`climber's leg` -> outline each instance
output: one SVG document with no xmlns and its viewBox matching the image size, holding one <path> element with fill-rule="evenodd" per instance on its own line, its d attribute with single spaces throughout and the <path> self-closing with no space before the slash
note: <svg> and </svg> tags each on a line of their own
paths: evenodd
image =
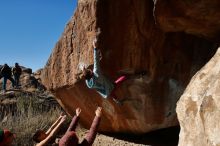
<svg viewBox="0 0 220 146">
<path fill-rule="evenodd" d="M 119 105 L 123 105 L 123 104 L 122 100 L 119 99 L 114 92 L 114 89 L 113 91 L 110 95 L 110 96 L 113 100 L 113 101 Z"/>
</svg>

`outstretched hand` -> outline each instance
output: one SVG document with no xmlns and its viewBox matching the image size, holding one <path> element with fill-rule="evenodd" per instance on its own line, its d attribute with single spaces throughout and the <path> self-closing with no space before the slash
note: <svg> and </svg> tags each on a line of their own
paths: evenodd
<svg viewBox="0 0 220 146">
<path fill-rule="evenodd" d="M 97 41 L 96 37 L 93 41 L 93 47 L 96 48 L 97 46 Z"/>
<path fill-rule="evenodd" d="M 81 110 L 82 109 L 78 108 L 76 110 L 76 116 L 79 116 L 81 112 Z"/>
<path fill-rule="evenodd" d="M 62 112 L 60 115 L 61 117 L 64 116 L 65 116 L 65 112 Z"/>
<path fill-rule="evenodd" d="M 59 117 L 59 119 L 63 117 L 65 114 L 66 113 L 62 112 Z"/>
<path fill-rule="evenodd" d="M 65 115 L 63 115 L 61 119 L 61 122 L 64 122 L 66 120 L 67 116 Z"/>
<path fill-rule="evenodd" d="M 101 117 L 102 113 L 102 108 L 100 107 L 98 107 L 95 112 L 95 113 L 97 117 Z"/>
</svg>

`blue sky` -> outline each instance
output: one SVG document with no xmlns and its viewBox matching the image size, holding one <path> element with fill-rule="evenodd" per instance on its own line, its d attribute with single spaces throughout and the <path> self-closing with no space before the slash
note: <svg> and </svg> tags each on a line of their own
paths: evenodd
<svg viewBox="0 0 220 146">
<path fill-rule="evenodd" d="M 47 61 L 56 43 L 59 39 L 61 35 L 64 30 L 65 26 L 70 19 L 74 12 L 77 4 L 77 0 L 0 0 L 0 65 L 6 63 L 10 66 L 13 66 L 15 62 L 18 62 L 20 65 L 31 68 L 35 71 L 40 68 L 43 68 Z"/>
</svg>

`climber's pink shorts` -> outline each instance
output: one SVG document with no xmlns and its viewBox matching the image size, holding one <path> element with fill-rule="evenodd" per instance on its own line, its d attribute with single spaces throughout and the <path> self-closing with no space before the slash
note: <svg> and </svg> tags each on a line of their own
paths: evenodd
<svg viewBox="0 0 220 146">
<path fill-rule="evenodd" d="M 118 86 L 124 81 L 128 78 L 125 76 L 121 76 L 116 80 L 114 82 L 115 86 L 110 95 L 111 97 L 117 100 L 119 100 L 117 96 L 115 95 L 115 91 L 117 87 Z"/>
<path fill-rule="evenodd" d="M 127 77 L 125 76 L 120 76 L 114 83 L 117 85 L 121 83 L 127 79 Z"/>
</svg>

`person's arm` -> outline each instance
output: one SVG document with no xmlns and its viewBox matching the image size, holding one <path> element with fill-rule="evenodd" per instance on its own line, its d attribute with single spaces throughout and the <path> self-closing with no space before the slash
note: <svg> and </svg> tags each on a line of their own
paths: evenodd
<svg viewBox="0 0 220 146">
<path fill-rule="evenodd" d="M 79 116 L 81 112 L 81 110 L 82 109 L 78 108 L 76 110 L 76 115 L 73 117 L 68 129 L 67 128 L 67 132 L 70 131 L 75 131 L 77 125 L 79 120 Z"/>
<path fill-rule="evenodd" d="M 60 121 L 53 129 L 50 133 L 46 138 L 36 145 L 37 146 L 44 146 L 48 144 L 57 133 L 61 127 L 63 123 L 64 123 L 66 119 L 66 115 L 62 117 Z"/>
<path fill-rule="evenodd" d="M 61 114 L 57 119 L 47 131 L 46 134 L 49 134 L 56 126 L 60 121 L 64 115 Z"/>
<path fill-rule="evenodd" d="M 14 74 L 14 66 L 11 70 L 12 74 L 13 76 Z"/>
<path fill-rule="evenodd" d="M 4 71 L 5 67 L 4 65 L 1 69 L 1 75 Z"/>
<path fill-rule="evenodd" d="M 100 58 L 101 54 L 100 56 L 100 50 L 97 49 L 97 44 L 96 46 L 97 40 L 94 40 L 93 43 L 93 49 L 94 47 L 93 51 L 94 63 L 93 72 L 99 75 L 101 71 L 100 68 Z"/>
<path fill-rule="evenodd" d="M 102 108 L 100 107 L 98 107 L 95 112 L 96 116 L 95 117 L 88 133 L 87 133 L 85 138 L 82 143 L 86 143 L 90 145 L 92 145 L 95 139 L 97 133 L 98 127 L 100 123 L 102 111 Z"/>
</svg>

